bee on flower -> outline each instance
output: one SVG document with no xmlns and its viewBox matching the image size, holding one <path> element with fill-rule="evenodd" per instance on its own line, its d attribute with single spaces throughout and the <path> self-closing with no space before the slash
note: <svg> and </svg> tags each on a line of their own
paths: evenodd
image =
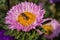
<svg viewBox="0 0 60 40">
<path fill-rule="evenodd" d="M 44 16 L 43 15 L 45 14 L 45 10 L 41 8 L 43 7 L 40 5 L 36 5 L 35 3 L 29 2 L 22 2 L 18 4 L 17 5 L 12 7 L 7 13 L 6 17 L 5 18 L 5 23 L 8 24 L 8 28 L 12 30 L 16 29 L 18 31 L 22 31 L 20 30 L 27 32 L 33 29 L 37 29 L 36 28 L 37 25 L 41 25 L 41 23 L 43 19 Z"/>
</svg>

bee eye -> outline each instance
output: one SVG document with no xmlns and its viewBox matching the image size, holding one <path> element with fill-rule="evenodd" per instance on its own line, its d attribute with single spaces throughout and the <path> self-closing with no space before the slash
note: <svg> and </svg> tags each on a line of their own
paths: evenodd
<svg viewBox="0 0 60 40">
<path fill-rule="evenodd" d="M 27 21 L 29 18 L 26 14 L 22 13 L 21 14 Z"/>
<path fill-rule="evenodd" d="M 27 16 L 23 13 L 21 13 L 22 16 Z"/>
</svg>

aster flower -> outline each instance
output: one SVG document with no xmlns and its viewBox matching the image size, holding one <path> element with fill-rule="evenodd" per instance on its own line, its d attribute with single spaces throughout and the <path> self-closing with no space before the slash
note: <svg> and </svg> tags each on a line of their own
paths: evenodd
<svg viewBox="0 0 60 40">
<path fill-rule="evenodd" d="M 48 38 L 49 39 L 53 39 L 51 38 L 57 37 L 60 32 L 60 25 L 58 21 L 54 19 L 52 21 L 46 24 L 42 25 L 42 28 L 45 29 L 46 32 L 45 33 L 44 37 Z"/>
<path fill-rule="evenodd" d="M 41 8 L 43 7 L 40 5 L 33 4 L 32 2 L 22 2 L 18 4 L 17 5 L 12 7 L 13 8 L 9 10 L 11 11 L 8 11 L 6 16 L 5 19 L 5 23 L 8 24 L 8 28 L 12 30 L 16 29 L 18 31 L 22 30 L 23 31 L 30 31 L 31 29 L 35 29 L 36 27 L 36 25 L 41 25 L 42 20 L 44 13 L 45 15 L 45 10 Z"/>
<path fill-rule="evenodd" d="M 14 40 L 14 38 L 8 35 L 6 35 L 8 36 L 4 35 L 5 30 L 0 30 L 0 40 Z"/>
</svg>

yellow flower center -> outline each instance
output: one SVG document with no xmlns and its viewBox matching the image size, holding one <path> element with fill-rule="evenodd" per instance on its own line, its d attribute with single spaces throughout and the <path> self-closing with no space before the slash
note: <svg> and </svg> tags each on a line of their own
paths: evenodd
<svg viewBox="0 0 60 40">
<path fill-rule="evenodd" d="M 23 12 L 25 13 L 21 13 L 18 17 L 18 22 L 24 26 L 26 26 L 26 27 L 30 25 L 35 21 L 36 17 L 33 13 L 27 12 Z"/>
<path fill-rule="evenodd" d="M 51 25 L 44 24 L 43 26 L 42 26 L 45 31 L 47 31 L 44 33 L 49 35 L 52 34 L 53 29 Z"/>
</svg>

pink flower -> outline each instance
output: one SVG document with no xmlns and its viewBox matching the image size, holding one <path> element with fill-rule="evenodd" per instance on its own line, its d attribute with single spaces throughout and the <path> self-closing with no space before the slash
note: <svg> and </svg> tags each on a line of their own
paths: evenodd
<svg viewBox="0 0 60 40">
<path fill-rule="evenodd" d="M 43 29 L 45 29 L 46 32 L 45 33 L 44 37 L 50 39 L 54 38 L 54 37 L 58 36 L 58 35 L 60 32 L 60 25 L 58 21 L 54 19 L 52 21 L 46 24 L 42 25 Z"/>
<path fill-rule="evenodd" d="M 41 8 L 43 7 L 41 5 L 37 5 L 31 2 L 22 2 L 18 4 L 17 5 L 12 7 L 12 9 L 10 9 L 7 13 L 6 17 L 5 18 L 5 23 L 8 24 L 8 28 L 12 30 L 17 29 L 15 30 L 20 31 L 21 30 L 27 32 L 25 31 L 30 31 L 31 29 L 35 29 L 37 25 L 40 25 L 42 21 L 43 15 L 45 14 L 45 10 Z"/>
</svg>

